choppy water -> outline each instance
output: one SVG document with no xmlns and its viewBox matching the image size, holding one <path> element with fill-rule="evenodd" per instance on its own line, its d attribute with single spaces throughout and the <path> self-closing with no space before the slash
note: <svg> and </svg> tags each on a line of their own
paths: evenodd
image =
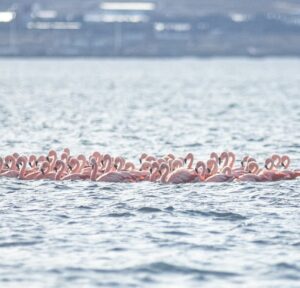
<svg viewBox="0 0 300 288">
<path fill-rule="evenodd" d="M 300 276 L 300 180 L 270 183 L 191 184 L 172 186 L 148 183 L 128 184 L 110 184 L 83 182 L 56 183 L 49 181 L 24 182 L 1 178 L 0 183 L 0 287 L 144 287 L 288 287 L 299 287 Z M 67 146 L 75 153 L 89 153 L 96 149 L 137 159 L 142 151 L 160 155 L 171 151 L 181 155 L 192 150 L 200 159 L 206 159 L 210 151 L 232 149 L 239 155 L 249 153 L 261 160 L 272 152 L 287 153 L 293 160 L 293 167 L 300 167 L 300 59 L 273 60 L 214 59 L 207 60 L 0 60 L 0 151 L 2 156 L 15 151 L 26 153 L 45 153 L 49 148 L 61 149 Z"/>
</svg>

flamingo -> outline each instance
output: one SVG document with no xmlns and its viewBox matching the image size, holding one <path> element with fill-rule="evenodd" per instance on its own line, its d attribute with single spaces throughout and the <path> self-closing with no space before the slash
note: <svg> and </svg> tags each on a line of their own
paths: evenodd
<svg viewBox="0 0 300 288">
<path fill-rule="evenodd" d="M 219 158 L 220 171 L 225 167 L 227 167 L 229 162 L 229 157 L 228 152 L 224 152 L 226 151 L 222 152 Z"/>
<path fill-rule="evenodd" d="M 187 164 L 187 169 L 192 169 L 194 159 L 194 155 L 192 153 L 188 153 L 184 159 L 184 164 Z"/>
<path fill-rule="evenodd" d="M 57 171 L 55 175 L 54 180 L 63 180 L 61 179 L 65 176 L 64 175 L 66 168 L 66 164 L 61 160 L 57 160 L 55 164 L 55 167 L 54 167 L 56 171 Z"/>
<path fill-rule="evenodd" d="M 220 158 L 218 154 L 216 152 L 212 152 L 210 155 L 210 159 L 217 161 L 215 162 L 218 163 L 220 162 Z"/>
<path fill-rule="evenodd" d="M 26 157 L 22 156 L 20 156 L 17 160 L 17 166 L 21 165 L 21 168 L 18 177 L 21 180 L 34 180 L 36 177 L 37 173 L 33 173 L 26 175 L 26 170 L 27 162 L 28 162 Z"/>
<path fill-rule="evenodd" d="M 55 150 L 50 150 L 48 153 L 47 158 L 46 156 L 46 160 L 50 163 L 50 168 L 52 171 L 56 163 L 57 158 L 57 154 Z"/>
<path fill-rule="evenodd" d="M 61 180 L 85 180 L 89 178 L 90 176 L 91 175 L 86 175 L 81 173 L 81 169 L 80 164 L 77 158 L 72 158 L 69 163 L 69 167 L 71 171 L 70 170 L 70 174 L 63 176 Z"/>
<path fill-rule="evenodd" d="M 94 157 L 91 160 L 92 168 L 92 172 L 90 178 L 90 180 L 94 181 L 107 182 L 133 182 L 133 180 L 131 176 L 126 175 L 126 177 L 123 173 L 116 171 L 110 171 L 111 159 L 110 155 L 106 156 L 105 154 L 104 158 L 107 163 L 106 166 L 104 174 L 103 174 L 98 177 L 97 178 L 98 165 Z"/>
<path fill-rule="evenodd" d="M 261 176 L 257 175 L 257 174 L 260 170 L 258 165 L 256 162 L 252 161 L 247 164 L 246 171 L 248 171 L 248 173 L 246 173 L 240 176 L 235 180 L 240 181 L 245 181 L 256 182 L 260 182 L 264 180 L 265 179 Z"/>
<path fill-rule="evenodd" d="M 149 181 L 151 182 L 155 182 L 159 179 L 161 175 L 159 171 L 159 169 L 160 165 L 162 164 L 157 161 L 153 162 L 151 164 L 150 172 L 150 176 Z M 164 163 L 166 162 L 161 162 Z"/>
<path fill-rule="evenodd" d="M 218 165 L 216 160 L 214 159 L 209 159 L 207 162 L 206 169 L 207 167 L 206 171 L 207 169 L 206 178 L 207 178 L 211 176 L 212 176 L 218 172 Z"/>
<path fill-rule="evenodd" d="M 265 181 L 276 181 L 281 180 L 284 176 L 284 174 L 283 173 L 279 173 L 275 170 L 274 169 L 274 163 L 272 159 L 271 158 L 267 158 L 265 161 L 265 170 L 260 170 L 259 174 L 258 172 L 257 174 L 260 176 L 262 176 L 262 180 Z"/>
<path fill-rule="evenodd" d="M 184 168 L 180 168 L 170 173 L 170 166 L 165 163 L 161 163 L 159 171 L 160 171 L 162 175 L 160 181 L 163 183 L 170 183 L 177 184 L 193 182 L 198 182 L 200 181 L 198 173 L 194 172 L 190 172 L 188 169 Z"/>
<path fill-rule="evenodd" d="M 5 157 L 5 166 L 6 166 L 8 170 L 5 170 L 7 171 L 1 173 L 1 176 L 3 176 L 11 178 L 15 178 L 19 176 L 19 171 L 17 170 L 16 161 L 15 157 L 11 155 L 9 155 Z M 11 163 L 11 166 L 8 165 Z"/>
<path fill-rule="evenodd" d="M 281 158 L 281 166 L 286 170 L 280 171 L 280 172 L 284 174 L 284 180 L 292 180 L 296 178 L 298 174 L 298 173 L 295 172 L 290 170 L 287 170 L 291 162 L 291 161 L 289 157 L 290 156 L 284 155 Z"/>
<path fill-rule="evenodd" d="M 234 180 L 234 176 L 233 176 L 231 168 L 228 165 L 221 170 L 221 173 L 215 174 L 205 179 L 205 182 L 232 182 Z"/>
</svg>

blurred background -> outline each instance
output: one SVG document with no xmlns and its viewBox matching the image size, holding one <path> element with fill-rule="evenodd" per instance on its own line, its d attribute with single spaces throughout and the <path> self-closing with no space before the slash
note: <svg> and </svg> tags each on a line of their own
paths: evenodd
<svg viewBox="0 0 300 288">
<path fill-rule="evenodd" d="M 254 1 L 238 0 L 159 0 L 145 1 L 141 0 L 131 1 L 68 0 L 0 0 L 0 56 L 127 56 L 131 57 L 144 56 L 238 56 L 300 56 L 300 0 L 258 0 Z"/>
</svg>

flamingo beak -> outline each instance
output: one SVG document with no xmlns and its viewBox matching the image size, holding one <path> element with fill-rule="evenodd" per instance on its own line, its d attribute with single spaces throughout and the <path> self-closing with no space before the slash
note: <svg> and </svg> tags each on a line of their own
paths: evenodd
<svg viewBox="0 0 300 288">
<path fill-rule="evenodd" d="M 198 175 L 198 168 L 195 168 L 195 171 Z"/>
<path fill-rule="evenodd" d="M 5 163 L 5 166 L 8 170 L 10 168 L 8 164 L 9 163 Z"/>
<path fill-rule="evenodd" d="M 158 172 L 161 176 L 162 174 L 161 170 L 160 169 Z"/>
<path fill-rule="evenodd" d="M 150 171 L 150 174 L 152 174 L 153 170 L 151 167 L 149 171 Z"/>
<path fill-rule="evenodd" d="M 46 159 L 49 163 L 50 161 L 50 159 L 47 155 Z"/>
<path fill-rule="evenodd" d="M 18 164 L 16 164 L 17 169 L 20 170 L 20 165 Z"/>
<path fill-rule="evenodd" d="M 268 169 L 267 165 L 264 165 L 265 169 Z"/>
<path fill-rule="evenodd" d="M 101 162 L 102 166 L 104 163 L 104 161 L 102 159 Z"/>
<path fill-rule="evenodd" d="M 281 163 L 281 166 L 284 167 L 285 167 L 284 163 Z"/>
<path fill-rule="evenodd" d="M 32 166 L 32 165 L 30 161 L 29 163 L 28 163 L 31 168 Z"/>
<path fill-rule="evenodd" d="M 44 169 L 41 169 L 42 174 L 45 175 Z"/>
<path fill-rule="evenodd" d="M 187 159 L 185 157 L 184 162 L 185 165 L 187 163 Z"/>
<path fill-rule="evenodd" d="M 218 160 L 219 164 L 220 165 L 222 161 L 220 156 L 219 158 L 218 156 Z"/>
<path fill-rule="evenodd" d="M 241 161 L 241 166 L 244 167 L 244 163 L 245 162 Z"/>
<path fill-rule="evenodd" d="M 57 172 L 57 167 L 54 167 L 54 171 Z"/>
<path fill-rule="evenodd" d="M 140 157 L 139 160 L 140 164 L 142 164 L 142 161 Z"/>
<path fill-rule="evenodd" d="M 37 167 L 38 165 L 38 161 L 36 159 L 35 163 Z"/>
<path fill-rule="evenodd" d="M 209 168 L 207 168 L 207 172 L 210 174 L 211 173 L 211 169 Z"/>
<path fill-rule="evenodd" d="M 116 164 L 114 164 L 114 168 L 117 169 L 118 167 L 118 165 Z"/>
<path fill-rule="evenodd" d="M 68 165 L 69 170 L 73 171 L 72 170 L 72 166 L 70 165 Z"/>
</svg>

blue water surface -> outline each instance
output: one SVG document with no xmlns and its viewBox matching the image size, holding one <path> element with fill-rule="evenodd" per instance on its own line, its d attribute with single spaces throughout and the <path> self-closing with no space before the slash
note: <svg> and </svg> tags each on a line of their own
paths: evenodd
<svg viewBox="0 0 300 288">
<path fill-rule="evenodd" d="M 240 183 L 165 185 L 153 183 L 118 184 L 81 182 L 22 181 L 15 179 L 0 178 L 0 287 L 271 287 L 300 287 L 300 180 L 268 183 Z M 138 156 L 143 152 L 162 156 L 170 151 L 180 156 L 192 151 L 198 159 L 206 160 L 211 151 L 234 150 L 239 161 L 244 154 L 252 154 L 260 163 L 274 152 L 291 155 L 292 168 L 300 168 L 300 59 L 220 59 L 198 60 L 193 59 L 171 60 L 72 60 L 23 60 L 1 59 L 0 64 L 0 153 L 2 157 L 16 151 L 22 154 L 45 154 L 51 148 L 59 150 L 69 146 L 73 154 L 83 153 L 87 155 L 96 150 L 124 156 L 137 162 Z"/>
</svg>

